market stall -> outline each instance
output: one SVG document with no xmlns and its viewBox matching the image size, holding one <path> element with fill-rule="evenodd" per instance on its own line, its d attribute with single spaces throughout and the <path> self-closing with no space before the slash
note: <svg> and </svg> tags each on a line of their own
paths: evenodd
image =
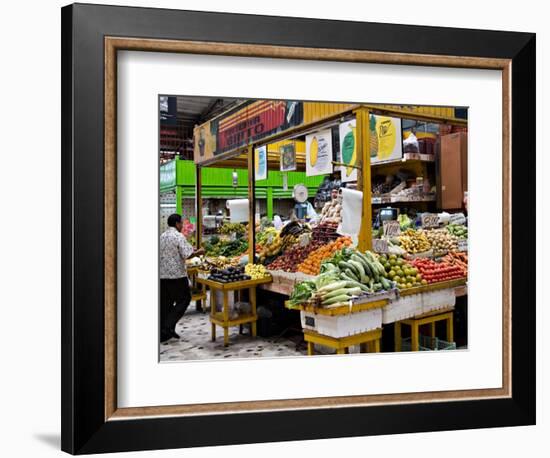
<svg viewBox="0 0 550 458">
<path fill-rule="evenodd" d="M 271 101 L 249 101 L 195 128 L 195 142 L 197 238 L 211 256 L 204 263 L 219 262 L 222 269 L 230 265 L 263 266 L 257 288 L 281 295 L 281 306 L 300 313 L 304 338 L 312 355 L 314 344 L 323 344 L 341 353 L 356 345 L 377 351 L 384 328 L 391 325 L 396 337 L 395 351 L 401 349 L 401 324 L 412 327 L 411 349 L 419 349 L 419 326 L 430 325 L 430 338 L 436 338 L 436 321 L 447 320 L 447 330 L 453 328 L 452 315 L 456 298 L 466 295 L 467 261 L 467 222 L 463 210 L 464 195 L 467 190 L 464 132 L 466 120 L 455 118 L 453 109 Z M 206 236 L 205 223 L 215 217 L 203 211 L 204 175 L 211 166 L 232 170 L 234 176 L 247 176 L 247 193 L 227 202 L 229 209 L 216 229 L 216 234 Z M 279 174 L 281 189 L 288 193 L 292 188 L 291 216 L 277 220 L 272 210 L 265 212 L 257 205 L 257 191 L 273 172 Z M 220 288 L 211 281 L 198 279 L 212 290 L 232 290 L 230 279 Z M 289 187 L 289 174 L 303 173 L 302 182 Z M 218 320 L 211 314 L 211 324 L 228 325 L 227 317 Z M 314 199 L 311 195 L 312 177 L 319 183 Z M 306 322 L 332 323 L 320 328 Z M 452 165 L 455 171 L 450 184 L 448 170 Z M 277 186 L 271 186 L 267 194 L 278 192 Z M 361 326 L 368 314 L 369 327 Z M 445 155 L 435 153 L 447 147 Z M 447 340 L 454 335 L 447 332 Z"/>
</svg>

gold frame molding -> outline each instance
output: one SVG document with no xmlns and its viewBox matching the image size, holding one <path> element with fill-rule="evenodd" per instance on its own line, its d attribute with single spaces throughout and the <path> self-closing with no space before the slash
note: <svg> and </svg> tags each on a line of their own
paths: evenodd
<svg viewBox="0 0 550 458">
<path fill-rule="evenodd" d="M 511 60 L 467 57 L 373 52 L 365 51 L 257 45 L 113 37 L 105 37 L 104 126 L 105 178 L 104 201 L 105 223 L 105 267 L 105 400 L 104 409 L 106 421 L 124 420 L 163 416 L 182 416 L 286 410 L 329 408 L 389 404 L 418 403 L 505 398 L 511 397 L 511 233 Z M 295 399 L 159 406 L 147 406 L 131 408 L 118 408 L 117 403 L 116 284 L 116 257 L 117 235 L 116 216 L 117 194 L 116 142 L 117 54 L 119 50 L 154 52 L 166 52 L 196 54 L 331 61 L 449 67 L 501 70 L 502 74 L 502 145 L 503 217 L 502 221 L 503 235 L 503 278 L 502 305 L 503 309 L 502 350 L 503 387 L 499 388 L 375 395 L 344 396 Z"/>
</svg>

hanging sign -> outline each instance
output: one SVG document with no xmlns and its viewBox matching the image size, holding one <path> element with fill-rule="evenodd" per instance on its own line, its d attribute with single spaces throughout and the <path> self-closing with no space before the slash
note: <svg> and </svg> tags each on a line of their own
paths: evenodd
<svg viewBox="0 0 550 458">
<path fill-rule="evenodd" d="M 313 176 L 329 174 L 333 172 L 332 159 L 333 155 L 332 146 L 332 133 L 330 129 L 328 129 L 312 134 L 306 136 L 306 176 Z"/>
<path fill-rule="evenodd" d="M 217 117 L 199 126 L 194 128 L 195 148 L 194 155 L 195 163 L 201 163 L 216 156 L 243 146 L 249 145 L 261 139 L 278 132 L 282 132 L 303 122 L 303 109 L 302 102 L 286 100 L 255 100 L 245 102 Z"/>
<path fill-rule="evenodd" d="M 398 236 L 401 234 L 400 224 L 398 221 L 394 220 L 385 220 L 387 221 L 383 221 L 383 233 L 384 237 L 391 238 Z"/>
<path fill-rule="evenodd" d="M 398 160 L 402 159 L 402 146 L 401 119 L 391 117 L 375 115 L 370 115 L 369 121 L 370 139 L 370 151 L 371 163 Z"/>
<path fill-rule="evenodd" d="M 176 184 L 176 161 L 172 160 L 161 165 L 160 168 L 160 189 L 173 188 Z"/>
<path fill-rule="evenodd" d="M 339 124 L 340 148 L 340 162 L 347 165 L 343 166 L 340 166 L 341 180 L 343 182 L 357 181 L 357 169 L 353 166 L 357 166 L 357 148 L 356 125 L 356 118 Z"/>
<path fill-rule="evenodd" d="M 268 170 L 267 163 L 267 147 L 265 145 L 255 149 L 255 180 L 258 181 L 267 179 Z"/>
<path fill-rule="evenodd" d="M 429 213 L 423 213 L 421 217 L 421 224 L 423 228 L 434 228 L 439 227 L 439 217 L 437 214 Z"/>
<path fill-rule="evenodd" d="M 294 141 L 280 146 L 279 153 L 280 151 L 280 171 L 292 171 L 296 170 L 296 157 L 295 146 Z"/>
</svg>

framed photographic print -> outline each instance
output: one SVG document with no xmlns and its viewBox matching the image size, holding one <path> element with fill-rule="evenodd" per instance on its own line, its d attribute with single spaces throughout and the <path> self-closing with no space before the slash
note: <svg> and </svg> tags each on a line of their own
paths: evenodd
<svg viewBox="0 0 550 458">
<path fill-rule="evenodd" d="M 76 4 L 62 8 L 62 449 L 77 454 L 522 425 L 535 423 L 535 256 L 535 198 L 535 35 L 524 33 Z"/>
</svg>

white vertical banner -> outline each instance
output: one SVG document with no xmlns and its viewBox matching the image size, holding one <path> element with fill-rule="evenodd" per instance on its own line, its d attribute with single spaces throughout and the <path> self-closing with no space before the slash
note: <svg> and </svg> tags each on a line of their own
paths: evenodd
<svg viewBox="0 0 550 458">
<path fill-rule="evenodd" d="M 354 167 L 357 163 L 357 150 L 356 120 L 355 118 L 339 124 L 340 144 L 340 162 L 347 165 L 340 166 L 341 176 L 341 181 L 344 182 L 357 181 L 357 169 Z"/>
<path fill-rule="evenodd" d="M 332 141 L 332 134 L 331 129 L 327 129 L 306 136 L 306 176 L 313 176 L 329 174 L 333 172 L 332 160 L 333 156 Z"/>
<path fill-rule="evenodd" d="M 255 181 L 263 180 L 267 179 L 267 173 L 268 168 L 267 159 L 267 146 L 265 145 L 255 149 Z"/>
</svg>

